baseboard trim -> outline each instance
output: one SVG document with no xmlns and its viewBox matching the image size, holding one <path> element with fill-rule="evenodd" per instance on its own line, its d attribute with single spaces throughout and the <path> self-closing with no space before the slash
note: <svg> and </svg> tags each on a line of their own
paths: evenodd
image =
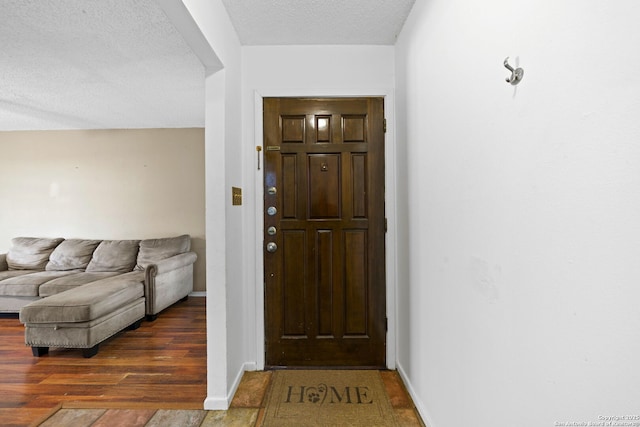
<svg viewBox="0 0 640 427">
<path fill-rule="evenodd" d="M 228 393 L 227 399 L 230 405 L 237 390 L 241 381 L 243 375 L 245 371 L 255 370 L 255 363 L 245 362 L 237 373 L 233 383 L 232 383 Z"/>
<path fill-rule="evenodd" d="M 206 291 L 194 291 L 189 294 L 190 297 L 206 297 Z"/>
<path fill-rule="evenodd" d="M 225 398 L 215 398 L 207 397 L 204 402 L 204 409 L 207 410 L 227 410 L 229 407 L 229 403 L 227 399 Z"/>
<path fill-rule="evenodd" d="M 408 392 L 412 399 L 415 406 L 423 421 L 427 426 L 431 427 L 435 427 L 435 426 L 422 401 L 417 395 L 413 386 L 402 366 L 398 361 L 397 366 L 397 370 Z"/>
<path fill-rule="evenodd" d="M 251 371 L 256 371 L 257 369 L 257 364 L 254 362 L 245 362 L 244 367 L 244 371 L 242 372 Z"/>
<path fill-rule="evenodd" d="M 251 362 L 245 362 L 238 371 L 231 386 L 228 391 L 226 398 L 219 398 L 207 397 L 204 402 L 204 410 L 228 410 L 235 394 L 240 384 L 243 375 L 245 371 L 256 371 L 256 364 Z"/>
</svg>

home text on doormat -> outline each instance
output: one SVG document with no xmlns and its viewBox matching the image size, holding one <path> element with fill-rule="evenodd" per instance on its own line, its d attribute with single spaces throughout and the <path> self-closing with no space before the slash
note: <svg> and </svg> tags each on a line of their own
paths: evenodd
<svg viewBox="0 0 640 427">
<path fill-rule="evenodd" d="M 379 372 L 371 370 L 293 370 L 293 371 L 275 371 L 268 398 L 263 425 L 265 427 L 311 426 L 315 427 L 342 426 L 396 426 L 397 422 Z"/>
</svg>

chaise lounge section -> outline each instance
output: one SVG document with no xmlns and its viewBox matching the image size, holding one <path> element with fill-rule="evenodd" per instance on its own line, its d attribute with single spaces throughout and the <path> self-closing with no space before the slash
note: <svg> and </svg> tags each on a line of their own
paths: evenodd
<svg viewBox="0 0 640 427">
<path fill-rule="evenodd" d="M 40 356 L 48 353 L 49 347 L 72 348 L 83 348 L 83 355 L 87 358 L 97 354 L 100 343 L 124 329 L 137 329 L 145 315 L 144 280 L 144 272 L 138 271 L 100 280 L 38 300 L 27 305 L 20 310 L 20 321 L 25 324 L 25 344 L 32 347 L 33 356 Z"/>
</svg>

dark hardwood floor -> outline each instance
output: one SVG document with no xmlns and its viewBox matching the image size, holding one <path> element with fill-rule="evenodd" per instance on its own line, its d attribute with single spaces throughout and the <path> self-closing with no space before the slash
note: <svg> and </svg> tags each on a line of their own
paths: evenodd
<svg viewBox="0 0 640 427">
<path fill-rule="evenodd" d="M 17 318 L 0 318 L 0 426 L 27 426 L 47 415 L 59 405 L 72 403 L 76 407 L 128 408 L 185 409 L 202 409 L 206 394 L 206 299 L 192 296 L 187 301 L 180 302 L 162 312 L 154 322 L 144 321 L 139 329 L 121 333 L 101 344 L 97 355 L 89 359 L 83 359 L 81 350 L 59 349 L 52 348 L 48 355 L 38 358 L 32 356 L 31 349 L 24 344 L 24 328 Z"/>
</svg>

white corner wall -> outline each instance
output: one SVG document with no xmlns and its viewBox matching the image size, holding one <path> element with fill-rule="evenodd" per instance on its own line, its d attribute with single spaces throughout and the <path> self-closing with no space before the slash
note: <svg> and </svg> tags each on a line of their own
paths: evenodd
<svg viewBox="0 0 640 427">
<path fill-rule="evenodd" d="M 221 1 L 176 0 L 182 2 L 205 39 L 224 68 L 218 72 L 215 62 L 208 70 L 206 81 L 205 130 L 206 197 L 206 234 L 208 242 L 207 265 L 207 397 L 204 403 L 204 409 L 227 409 L 246 365 L 245 351 L 246 333 L 244 318 L 245 295 L 243 291 L 244 273 L 242 220 L 246 206 L 231 206 L 231 186 L 242 187 L 242 162 L 239 154 L 241 149 L 240 100 L 241 47 L 238 38 Z M 182 17 L 178 20 L 188 25 L 190 20 Z M 180 7 L 174 12 L 180 14 Z M 167 7 L 165 11 L 174 9 Z"/>
<path fill-rule="evenodd" d="M 262 146 L 262 98 L 269 96 L 384 96 L 389 130 L 385 152 L 387 180 L 387 201 L 390 230 L 387 236 L 387 248 L 388 304 L 393 312 L 395 297 L 395 228 L 394 198 L 395 190 L 395 141 L 393 137 L 393 129 L 395 105 L 394 98 L 394 48 L 389 46 L 262 46 L 242 47 L 242 115 L 243 129 L 242 152 L 245 188 L 243 193 L 245 206 L 245 250 L 243 257 L 247 267 L 245 271 L 247 360 L 258 369 L 264 368 L 264 334 L 263 263 L 262 259 L 263 237 L 263 169 L 257 170 L 256 146 Z M 388 340 L 391 344 L 388 357 L 395 364 L 395 337 L 393 329 Z"/>
<path fill-rule="evenodd" d="M 399 330 L 398 365 L 426 422 L 431 427 L 457 427 L 558 426 L 568 422 L 598 425 L 608 416 L 640 415 L 640 309 L 640 86 L 640 25 L 640 3 L 635 0 L 608 2 L 575 0 L 518 2 L 503 0 L 418 0 L 396 44 L 399 171 L 407 190 L 398 192 L 399 229 Z M 508 73 L 501 63 L 508 56 L 525 70 L 523 82 L 515 88 L 504 81 Z"/>
</svg>

